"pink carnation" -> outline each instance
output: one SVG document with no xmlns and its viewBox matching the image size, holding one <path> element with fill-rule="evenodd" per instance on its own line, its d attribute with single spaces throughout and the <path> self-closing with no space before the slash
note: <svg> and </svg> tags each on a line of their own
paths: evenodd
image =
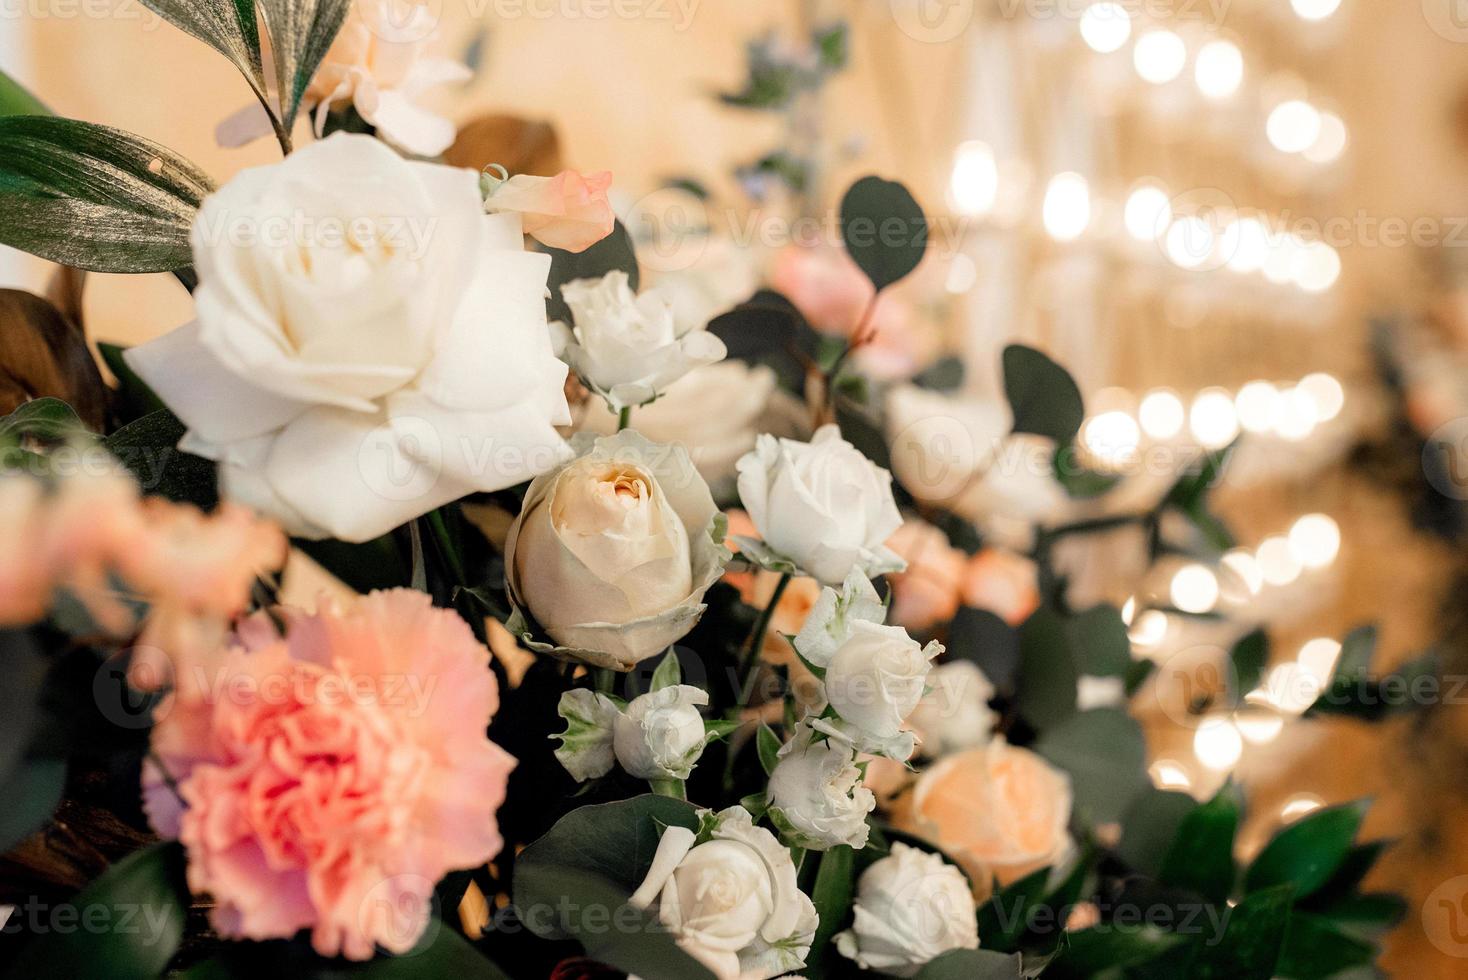
<svg viewBox="0 0 1468 980">
<path fill-rule="evenodd" d="M 492 193 L 487 203 L 490 210 L 518 212 L 522 215 L 523 230 L 544 245 L 572 252 L 580 252 L 606 237 L 613 230 L 615 219 L 607 194 L 612 182 L 612 174 L 608 171 L 587 175 L 566 169 L 553 177 L 517 175 L 500 184 Z"/>
<path fill-rule="evenodd" d="M 144 770 L 143 792 L 151 822 L 160 835 L 178 838 L 187 847 L 189 887 L 214 898 L 213 925 L 222 935 L 259 940 L 288 937 L 308 927 L 318 954 L 369 959 L 377 946 L 399 953 L 412 948 L 426 926 L 433 886 L 448 871 L 484 864 L 503 847 L 495 816 L 516 760 L 486 738 L 486 729 L 499 704 L 488 653 L 457 614 L 433 607 L 427 595 L 406 589 L 363 596 L 348 608 L 293 615 L 285 638 L 260 614 L 243 622 L 204 697 L 164 703 L 152 747 L 166 774 L 150 761 Z"/>
</svg>

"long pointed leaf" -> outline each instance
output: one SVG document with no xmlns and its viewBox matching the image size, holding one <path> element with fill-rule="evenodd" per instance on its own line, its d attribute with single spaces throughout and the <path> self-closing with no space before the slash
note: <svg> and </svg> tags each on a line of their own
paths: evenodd
<svg viewBox="0 0 1468 980">
<path fill-rule="evenodd" d="M 335 37 L 340 30 L 351 4 L 351 0 L 259 0 L 269 34 L 279 89 L 282 125 L 287 132 L 291 129 L 305 91 Z"/>
</svg>

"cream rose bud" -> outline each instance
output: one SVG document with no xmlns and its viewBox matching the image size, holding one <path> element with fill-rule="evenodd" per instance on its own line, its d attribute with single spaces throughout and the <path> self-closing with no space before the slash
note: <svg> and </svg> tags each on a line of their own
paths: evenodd
<svg viewBox="0 0 1468 980">
<path fill-rule="evenodd" d="M 822 427 L 808 444 L 761 435 L 754 450 L 738 462 L 738 491 L 741 499 L 764 541 L 740 541 L 741 549 L 769 564 L 783 561 L 828 585 L 840 584 L 854 568 L 870 576 L 903 569 L 906 565 L 884 543 L 902 523 L 892 495 L 890 474 L 871 462 L 843 438 L 834 424 Z"/>
<path fill-rule="evenodd" d="M 922 774 L 915 785 L 908 810 L 897 821 L 900 828 L 932 842 L 953 856 L 977 879 L 991 874 L 1007 886 L 1028 874 L 1064 860 L 1072 846 L 1068 831 L 1072 802 L 1070 778 L 1035 753 L 1009 744 L 998 736 L 986 746 L 947 756 Z"/>
<path fill-rule="evenodd" d="M 565 367 L 554 357 L 547 333 L 543 299 L 550 257 L 526 252 L 517 215 L 483 215 L 475 172 L 404 159 L 372 137 L 340 133 L 304 147 L 278 163 L 243 171 L 204 201 L 192 228 L 197 321 L 126 352 L 128 363 L 188 427 L 180 448 L 218 462 L 222 495 L 264 512 L 298 536 L 364 542 L 452 500 L 521 483 L 570 455 L 555 427 L 571 421 L 564 394 Z"/>
<path fill-rule="evenodd" d="M 975 901 L 963 873 L 936 854 L 894 841 L 890 855 L 872 864 L 859 879 L 852 927 L 835 936 L 838 951 L 866 970 L 902 978 L 914 977 L 930 960 L 953 950 L 978 948 L 979 942 Z"/>
<path fill-rule="evenodd" d="M 727 352 L 722 340 L 702 329 L 679 328 L 668 300 L 654 289 L 635 296 L 624 271 L 613 270 L 599 279 L 577 279 L 560 287 L 574 322 L 570 326 L 557 320 L 552 326 L 557 352 L 592 390 L 603 397 L 613 411 L 650 402 L 695 367 L 723 360 Z"/>
<path fill-rule="evenodd" d="M 647 876 L 629 902 L 641 909 L 656 904 L 658 916 L 684 950 L 708 967 L 719 980 L 768 980 L 805 965 L 819 920 L 812 902 L 798 888 L 796 870 L 788 850 L 766 829 L 755 826 L 749 813 L 737 805 L 713 815 L 701 810 L 708 838 L 701 844 L 693 830 L 676 826 L 665 829 Z"/>
<path fill-rule="evenodd" d="M 792 739 L 781 748 L 776 765 L 770 776 L 766 799 L 771 806 L 770 816 L 787 844 L 813 850 L 826 850 L 843 844 L 859 849 L 865 847 L 869 832 L 866 817 L 875 809 L 876 799 L 872 791 L 863 785 L 863 773 L 856 763 L 856 752 L 850 744 L 833 739 L 816 740 L 809 726 L 798 725 Z"/>
<path fill-rule="evenodd" d="M 556 656 L 623 671 L 663 650 L 687 633 L 703 614 L 702 595 L 721 574 L 730 554 L 722 545 L 724 519 L 682 447 L 655 445 L 632 430 L 608 437 L 576 436 L 575 459 L 533 481 L 506 541 L 507 586 L 516 608 L 527 611 L 557 645 Z"/>
<path fill-rule="evenodd" d="M 707 741 L 704 720 L 698 708 L 709 703 L 708 692 L 689 685 L 676 685 L 636 697 L 616 719 L 614 734 L 614 750 L 623 769 L 633 776 L 644 779 L 687 779 Z"/>
<path fill-rule="evenodd" d="M 933 758 L 988 744 L 999 715 L 988 705 L 997 692 L 980 667 L 970 661 L 956 660 L 935 666 L 927 679 L 928 690 L 908 720 L 919 739 L 919 749 L 922 755 Z"/>
</svg>

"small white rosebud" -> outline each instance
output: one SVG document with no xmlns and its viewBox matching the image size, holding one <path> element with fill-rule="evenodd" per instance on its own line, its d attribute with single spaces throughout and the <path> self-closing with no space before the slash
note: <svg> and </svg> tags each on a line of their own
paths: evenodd
<svg viewBox="0 0 1468 980">
<path fill-rule="evenodd" d="M 866 845 L 869 829 L 866 819 L 876 806 L 873 792 L 863 785 L 862 771 L 856 764 L 856 752 L 850 744 L 833 739 L 815 739 L 813 730 L 805 725 L 798 725 L 792 740 L 783 746 L 769 781 L 768 794 L 773 819 L 788 844 L 814 850 L 824 850 L 844 844 L 859 849 Z"/>
<path fill-rule="evenodd" d="M 708 692 L 688 685 L 676 685 L 636 697 L 619 715 L 614 726 L 614 750 L 622 768 L 635 777 L 646 779 L 687 779 L 707 742 L 704 720 L 698 708 L 709 703 Z"/>
</svg>

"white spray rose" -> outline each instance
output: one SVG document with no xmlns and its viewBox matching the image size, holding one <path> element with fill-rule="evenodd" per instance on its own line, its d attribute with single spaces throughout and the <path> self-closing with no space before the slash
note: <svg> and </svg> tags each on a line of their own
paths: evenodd
<svg viewBox="0 0 1468 980">
<path fill-rule="evenodd" d="M 813 850 L 824 850 L 843 844 L 859 849 L 866 846 L 869 830 L 865 817 L 875 809 L 876 800 L 872 791 L 864 786 L 862 770 L 856 765 L 856 752 L 850 744 L 833 739 L 814 739 L 812 730 L 807 725 L 798 725 L 793 738 L 781 748 L 776 766 L 770 776 L 767 799 L 771 806 L 770 816 L 787 844 Z"/>
<path fill-rule="evenodd" d="M 647 876 L 629 903 L 644 909 L 656 903 L 659 918 L 683 949 L 701 961 L 721 980 L 767 980 L 805 965 L 819 920 L 812 902 L 798 888 L 796 870 L 788 850 L 766 829 L 755 826 L 749 813 L 737 805 L 710 816 L 703 810 L 707 838 L 702 844 L 688 828 L 670 827 L 664 832 Z"/>
<path fill-rule="evenodd" d="M 722 340 L 702 329 L 679 328 L 667 299 L 653 289 L 635 296 L 624 271 L 613 270 L 599 279 L 577 279 L 560 287 L 575 323 L 569 325 L 556 321 L 552 326 L 558 355 L 564 359 L 588 387 L 603 397 L 613 411 L 650 402 L 678 379 L 696 367 L 722 360 L 727 352 Z"/>
<path fill-rule="evenodd" d="M 923 696 L 932 660 L 943 651 L 936 641 L 921 647 L 903 628 L 881 625 L 886 612 L 871 584 L 858 570 L 849 575 L 840 592 L 826 587 L 794 642 L 799 655 L 818 672 L 823 684 L 825 698 L 836 718 L 824 717 L 811 722 L 818 731 L 852 743 L 858 750 L 904 761 L 913 754 L 916 739 L 904 724 Z"/>
<path fill-rule="evenodd" d="M 600 777 L 609 772 L 615 759 L 629 775 L 648 780 L 687 779 L 709 741 L 714 737 L 698 709 L 709 704 L 708 692 L 689 685 L 674 685 L 638 696 L 624 707 L 610 696 L 580 688 L 563 693 L 557 712 L 568 722 L 566 731 L 556 736 L 563 743 L 554 754 L 577 781 Z"/>
<path fill-rule="evenodd" d="M 703 594 L 719 577 L 730 555 L 722 544 L 726 521 L 682 447 L 655 445 L 632 430 L 606 438 L 579 434 L 573 443 L 577 458 L 533 481 L 506 541 L 507 586 L 516 608 L 528 611 L 559 647 L 532 646 L 564 658 L 623 671 L 663 650 L 690 631 L 704 612 Z"/>
<path fill-rule="evenodd" d="M 467 493 L 510 487 L 553 466 L 570 453 L 554 427 L 570 421 L 564 394 L 565 367 L 553 355 L 546 330 L 543 296 L 550 258 L 525 251 L 517 215 L 484 216 L 473 171 L 404 160 L 375 138 L 341 133 L 305 147 L 277 164 L 245 170 L 204 202 L 192 230 L 198 320 L 127 352 L 126 360 L 188 427 L 180 448 L 218 461 L 222 494 L 270 515 L 295 534 L 363 542 Z"/>
<path fill-rule="evenodd" d="M 921 754 L 933 758 L 988 744 L 999 715 L 988 705 L 995 695 L 995 688 L 980 667 L 970 661 L 957 660 L 935 666 L 928 677 L 928 691 L 907 721 L 918 735 Z"/>
<path fill-rule="evenodd" d="M 902 523 L 892 495 L 890 474 L 870 461 L 842 437 L 834 424 L 822 427 L 808 444 L 761 435 L 754 450 L 739 461 L 738 491 L 743 504 L 764 540 L 739 539 L 741 551 L 771 568 L 783 571 L 798 570 L 828 585 L 840 584 L 854 568 L 870 576 L 905 568 L 903 560 L 883 544 Z"/>
<path fill-rule="evenodd" d="M 915 976 L 928 961 L 955 949 L 977 949 L 979 942 L 975 903 L 964 874 L 937 855 L 895 841 L 889 856 L 874 863 L 860 877 L 852 927 L 835 936 L 838 951 L 865 969 L 906 979 Z"/>
</svg>

